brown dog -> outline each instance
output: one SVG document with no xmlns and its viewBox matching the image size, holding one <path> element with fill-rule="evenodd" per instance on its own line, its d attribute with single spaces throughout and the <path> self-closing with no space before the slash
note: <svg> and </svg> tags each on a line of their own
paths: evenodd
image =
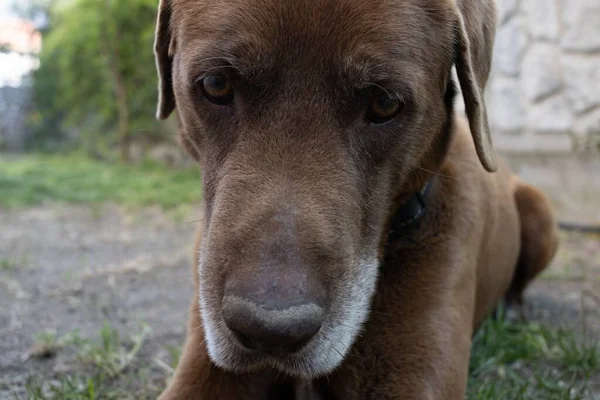
<svg viewBox="0 0 600 400">
<path fill-rule="evenodd" d="M 558 245 L 555 224 L 548 202 L 541 193 L 519 181 L 493 153 L 482 94 L 488 77 L 495 27 L 495 8 L 492 0 L 161 0 L 155 51 L 161 80 L 158 117 L 165 118 L 177 107 L 183 146 L 200 163 L 203 176 L 205 219 L 196 247 L 198 255 L 194 269 L 196 287 L 185 348 L 175 376 L 160 399 L 464 399 L 471 339 L 475 329 L 505 295 L 518 299 L 527 283 L 549 263 Z M 452 68 L 456 69 L 465 102 L 468 122 L 454 116 Z"/>
</svg>

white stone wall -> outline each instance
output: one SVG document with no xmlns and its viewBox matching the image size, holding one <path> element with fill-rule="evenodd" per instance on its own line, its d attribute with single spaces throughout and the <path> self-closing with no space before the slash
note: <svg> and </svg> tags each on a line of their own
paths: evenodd
<svg viewBox="0 0 600 400">
<path fill-rule="evenodd" d="M 600 139 L 600 0 L 498 0 L 499 22 L 496 39 L 492 72 L 486 94 L 490 123 L 494 133 L 494 140 L 497 148 L 504 151 L 535 152 L 560 152 L 585 149 L 599 149 Z"/>
</svg>

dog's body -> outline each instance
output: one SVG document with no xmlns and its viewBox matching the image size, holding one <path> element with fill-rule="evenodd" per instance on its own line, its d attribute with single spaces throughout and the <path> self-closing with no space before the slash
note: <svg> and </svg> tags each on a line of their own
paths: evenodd
<svg viewBox="0 0 600 400">
<path fill-rule="evenodd" d="M 549 204 L 537 190 L 521 182 L 502 164 L 497 174 L 489 174 L 482 169 L 475 155 L 466 124 L 462 123 L 457 128 L 456 139 L 451 147 L 448 158 L 436 180 L 436 186 L 420 229 L 391 251 L 392 255 L 383 265 L 370 316 L 361 336 L 348 355 L 345 361 L 335 373 L 311 385 L 307 396 L 306 382 L 285 380 L 274 371 L 239 376 L 212 366 L 205 347 L 197 296 L 192 301 L 188 331 L 188 337 L 176 375 L 161 399 L 247 399 L 290 398 L 278 392 L 289 393 L 304 390 L 297 399 L 463 399 L 466 382 L 470 340 L 475 329 L 512 287 L 519 293 L 529 281 L 549 263 L 557 247 L 556 229 Z M 196 238 L 195 264 L 202 235 L 200 231 Z M 511 283 L 519 257 L 521 270 L 514 275 L 520 277 Z M 194 277 L 198 291 L 198 273 L 194 267 Z"/>
<path fill-rule="evenodd" d="M 162 80 L 160 116 L 165 117 L 177 106 L 182 127 L 182 144 L 203 166 L 206 220 L 196 241 L 194 277 L 196 289 L 190 315 L 187 340 L 177 371 L 161 400 L 192 399 L 464 399 L 472 333 L 503 297 L 518 301 L 526 285 L 549 263 L 557 248 L 556 224 L 545 196 L 513 176 L 502 162 L 496 171 L 481 94 L 487 79 L 494 28 L 493 3 L 486 0 L 422 0 L 357 2 L 342 0 L 314 3 L 246 0 L 233 4 L 207 0 L 200 4 L 184 0 L 163 0 L 157 35 L 157 57 Z M 400 207 L 427 184 L 426 212 L 417 225 L 390 236 L 390 222 Z M 453 115 L 450 69 L 455 61 L 467 108 L 468 122 Z M 363 93 L 358 83 L 346 95 L 339 85 L 329 95 L 327 83 L 352 70 L 379 94 Z M 384 54 L 392 68 L 391 75 L 364 72 L 363 65 Z M 401 51 L 387 37 L 407 39 Z M 226 65 L 200 65 L 214 59 L 227 58 Z M 409 87 L 399 84 L 394 71 L 401 71 Z M 267 64 L 251 73 L 246 70 L 267 60 Z M 397 19 L 414 31 L 390 24 Z M 214 55 L 213 44 L 228 54 Z M 268 81 L 256 78 L 267 71 Z M 384 84 L 401 94 L 390 94 Z"/>
</svg>

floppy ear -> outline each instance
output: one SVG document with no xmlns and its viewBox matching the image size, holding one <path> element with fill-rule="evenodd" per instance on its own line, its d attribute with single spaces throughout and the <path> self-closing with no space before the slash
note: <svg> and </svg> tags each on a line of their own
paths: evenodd
<svg viewBox="0 0 600 400">
<path fill-rule="evenodd" d="M 172 55 L 170 51 L 171 45 L 171 31 L 170 27 L 171 17 L 171 0 L 160 0 L 155 37 L 154 51 L 159 80 L 159 95 L 158 106 L 156 115 L 158 119 L 165 119 L 172 113 L 175 108 L 175 100 L 172 82 Z"/>
<path fill-rule="evenodd" d="M 493 45 L 496 25 L 496 9 L 494 0 L 455 0 L 457 20 L 455 30 L 456 71 L 462 91 L 470 127 L 478 156 L 481 163 L 487 171 L 492 172 L 496 170 L 496 159 L 489 129 L 486 109 L 483 96 L 491 65 Z"/>
</svg>

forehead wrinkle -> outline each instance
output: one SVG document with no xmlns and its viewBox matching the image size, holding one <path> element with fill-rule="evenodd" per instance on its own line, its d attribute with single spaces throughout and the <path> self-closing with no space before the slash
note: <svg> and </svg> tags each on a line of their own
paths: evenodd
<svg viewBox="0 0 600 400">
<path fill-rule="evenodd" d="M 186 63 L 188 68 L 196 73 L 211 69 L 222 67 L 233 67 L 241 76 L 250 76 L 258 74 L 270 68 L 272 63 L 258 48 L 251 48 L 246 44 L 237 42 L 231 39 L 225 40 L 197 39 L 189 43 L 189 49 L 185 55 Z"/>
<path fill-rule="evenodd" d="M 419 66 L 409 61 L 396 60 L 392 57 L 383 57 L 375 55 L 370 55 L 360 54 L 358 55 L 351 55 L 342 58 L 340 72 L 343 79 L 353 88 L 362 89 L 372 86 L 379 86 L 386 90 L 399 95 L 407 96 L 415 92 L 415 88 L 422 82 L 423 72 Z"/>
<path fill-rule="evenodd" d="M 345 57 L 342 57 L 341 68 L 342 73 L 355 87 L 360 88 L 364 87 L 368 82 L 375 81 L 377 82 L 387 80 L 389 79 L 389 73 L 385 69 L 386 61 L 371 56 L 361 55 L 349 55 Z"/>
</svg>

